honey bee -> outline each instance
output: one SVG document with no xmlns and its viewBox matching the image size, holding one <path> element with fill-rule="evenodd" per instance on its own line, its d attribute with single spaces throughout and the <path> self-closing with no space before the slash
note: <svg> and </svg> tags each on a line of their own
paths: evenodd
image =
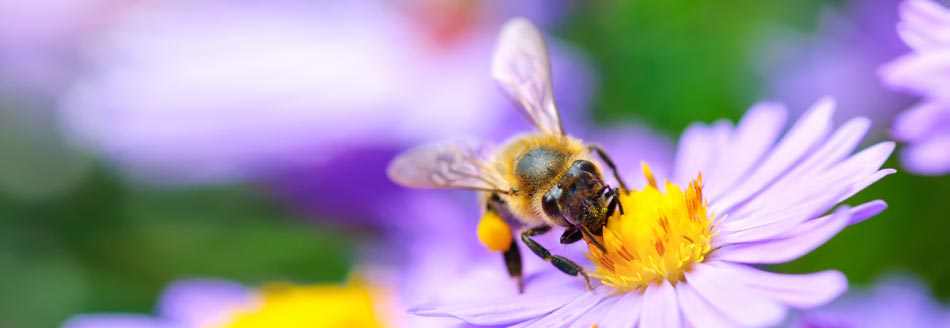
<svg viewBox="0 0 950 328">
<path fill-rule="evenodd" d="M 526 19 L 516 18 L 504 24 L 495 49 L 491 71 L 494 78 L 517 104 L 516 108 L 541 131 L 514 136 L 494 152 L 489 144 L 472 140 L 456 140 L 414 148 L 399 155 L 390 163 L 387 173 L 391 180 L 403 186 L 419 188 L 460 188 L 478 191 L 485 210 L 478 228 L 478 238 L 491 250 L 503 253 L 509 275 L 517 280 L 519 293 L 524 290 L 521 256 L 512 234 L 512 226 L 525 229 L 519 234 L 522 242 L 538 256 L 568 275 L 582 277 L 590 290 L 590 279 L 582 267 L 565 257 L 554 255 L 533 239 L 557 226 L 566 228 L 560 239 L 561 244 L 570 244 L 582 240 L 605 251 L 599 240 L 608 219 L 616 210 L 623 211 L 618 198 L 619 193 L 627 190 L 612 161 L 603 149 L 565 134 L 553 96 L 547 48 L 539 31 Z M 596 153 L 612 171 L 621 187 L 613 189 L 606 183 L 600 167 L 592 158 Z"/>
</svg>

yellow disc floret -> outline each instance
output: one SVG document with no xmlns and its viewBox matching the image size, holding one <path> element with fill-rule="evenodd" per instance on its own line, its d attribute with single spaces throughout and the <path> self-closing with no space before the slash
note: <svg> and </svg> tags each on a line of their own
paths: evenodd
<svg viewBox="0 0 950 328">
<path fill-rule="evenodd" d="M 710 251 L 714 216 L 708 214 L 702 192 L 702 176 L 691 182 L 684 191 L 674 184 L 666 181 L 665 192 L 659 190 L 648 167 L 644 163 L 644 171 L 649 183 L 643 190 L 633 190 L 619 197 L 625 212 L 624 216 L 617 213 L 609 219 L 603 233 L 603 243 L 606 249 L 606 254 L 596 247 L 590 247 L 590 257 L 596 266 L 596 273 L 591 275 L 607 285 L 626 292 L 666 280 L 674 284 L 682 280 L 685 272 L 690 270 L 692 264 L 702 262 Z"/>
<path fill-rule="evenodd" d="M 264 287 L 259 294 L 261 304 L 238 310 L 226 327 L 231 328 L 271 327 L 276 328 L 299 327 L 381 327 L 381 323 L 375 314 L 370 290 L 367 286 L 356 285 L 350 286 L 328 285 L 298 286 L 287 284 L 271 284 Z"/>
<path fill-rule="evenodd" d="M 478 225 L 477 232 L 478 238 L 489 250 L 493 251 L 502 252 L 507 251 L 510 247 L 513 239 L 511 229 L 508 223 L 503 220 L 495 210 L 487 210 Z"/>
</svg>

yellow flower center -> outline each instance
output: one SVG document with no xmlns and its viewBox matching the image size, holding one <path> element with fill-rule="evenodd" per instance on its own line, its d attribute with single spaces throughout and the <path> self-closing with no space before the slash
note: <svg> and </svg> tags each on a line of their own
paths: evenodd
<svg viewBox="0 0 950 328">
<path fill-rule="evenodd" d="M 365 286 L 356 285 L 352 286 L 325 285 L 299 286 L 287 284 L 269 284 L 260 291 L 260 303 L 253 307 L 239 310 L 230 323 L 224 326 L 230 328 L 254 328 L 271 327 L 275 328 L 298 327 L 378 327 L 382 326 L 375 314 L 370 289 Z"/>
<path fill-rule="evenodd" d="M 626 214 L 620 216 L 619 211 L 609 219 L 603 233 L 603 243 L 606 253 L 595 247 L 589 246 L 590 258 L 596 266 L 596 272 L 591 275 L 605 284 L 625 292 L 639 289 L 653 283 L 658 283 L 665 279 L 674 284 L 682 280 L 685 272 L 689 271 L 693 263 L 701 263 L 711 250 L 710 241 L 715 234 L 712 230 L 715 215 L 708 215 L 702 192 L 702 175 L 689 184 L 685 192 L 673 183 L 666 182 L 665 193 L 659 190 L 648 166 L 644 162 L 643 169 L 649 183 L 643 190 L 633 190 L 618 197 Z"/>
</svg>

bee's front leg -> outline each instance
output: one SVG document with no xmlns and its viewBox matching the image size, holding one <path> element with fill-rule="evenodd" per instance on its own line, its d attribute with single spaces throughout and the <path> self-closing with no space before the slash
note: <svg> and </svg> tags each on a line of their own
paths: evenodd
<svg viewBox="0 0 950 328">
<path fill-rule="evenodd" d="M 580 275 L 584 280 L 588 290 L 592 290 L 589 277 L 582 267 L 570 260 L 564 257 L 556 255 L 552 255 L 548 250 L 530 237 L 543 234 L 551 230 L 551 226 L 543 225 L 525 230 L 521 233 L 521 239 L 534 253 L 545 261 L 550 263 L 561 271 L 569 275 L 574 276 Z"/>
<path fill-rule="evenodd" d="M 571 228 L 567 228 L 560 238 L 560 244 L 571 244 L 580 240 L 583 238 L 582 232 L 578 229 L 574 227 L 569 227 Z"/>
</svg>

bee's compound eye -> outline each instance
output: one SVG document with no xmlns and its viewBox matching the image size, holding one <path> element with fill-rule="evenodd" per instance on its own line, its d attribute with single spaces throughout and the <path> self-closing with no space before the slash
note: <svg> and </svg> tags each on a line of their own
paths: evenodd
<svg viewBox="0 0 950 328">
<path fill-rule="evenodd" d="M 579 160 L 577 164 L 578 164 L 578 168 L 583 171 L 594 174 L 597 173 L 597 169 L 595 165 L 592 162 L 584 160 Z"/>
<path fill-rule="evenodd" d="M 545 213 L 546 214 L 551 217 L 561 217 L 561 211 L 559 206 L 558 201 L 561 195 L 561 189 L 562 188 L 558 187 L 553 188 L 544 195 L 542 199 L 542 208 Z"/>
</svg>

